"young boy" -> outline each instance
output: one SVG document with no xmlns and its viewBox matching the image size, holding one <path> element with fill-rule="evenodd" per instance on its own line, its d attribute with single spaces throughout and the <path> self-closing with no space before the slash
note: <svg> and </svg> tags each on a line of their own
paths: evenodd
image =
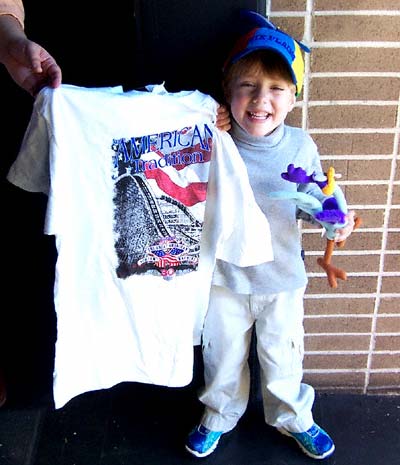
<svg viewBox="0 0 400 465">
<path fill-rule="evenodd" d="M 188 436 L 185 449 L 197 457 L 205 457 L 214 451 L 222 434 L 233 429 L 245 411 L 248 403 L 250 381 L 247 361 L 253 324 L 257 334 L 257 352 L 260 365 L 263 402 L 266 423 L 277 428 L 280 432 L 294 439 L 308 456 L 317 459 L 326 458 L 334 452 L 335 446 L 328 434 L 314 422 L 312 412 L 314 389 L 302 382 L 303 340 L 303 295 L 307 282 L 296 219 L 296 206 L 289 201 L 277 201 L 267 196 L 272 191 L 300 191 L 314 196 L 321 200 L 325 198 L 316 183 L 298 184 L 286 181 L 281 175 L 290 164 L 315 174 L 315 179 L 323 175 L 318 152 L 314 142 L 303 130 L 285 125 L 285 118 L 295 105 L 296 97 L 301 92 L 304 70 L 301 48 L 308 49 L 258 15 L 257 27 L 239 39 L 225 65 L 223 87 L 232 117 L 231 134 L 246 165 L 256 200 L 270 222 L 274 261 L 256 266 L 240 268 L 218 260 L 203 336 L 203 351 L 205 370 L 205 387 L 199 398 L 205 407 L 201 421 Z M 354 211 L 348 214 L 346 227 L 336 232 L 336 241 L 342 241 L 352 232 Z"/>
</svg>

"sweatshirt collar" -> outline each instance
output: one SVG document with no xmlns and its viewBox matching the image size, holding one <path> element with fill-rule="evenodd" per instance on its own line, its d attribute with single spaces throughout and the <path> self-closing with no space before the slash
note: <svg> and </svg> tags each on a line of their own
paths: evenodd
<svg viewBox="0 0 400 465">
<path fill-rule="evenodd" d="M 242 128 L 238 124 L 233 118 L 232 120 L 231 129 L 230 133 L 232 137 L 243 145 L 254 147 L 273 147 L 279 144 L 283 137 L 284 133 L 284 123 L 280 124 L 271 134 L 261 137 L 254 136 L 249 134 Z"/>
</svg>

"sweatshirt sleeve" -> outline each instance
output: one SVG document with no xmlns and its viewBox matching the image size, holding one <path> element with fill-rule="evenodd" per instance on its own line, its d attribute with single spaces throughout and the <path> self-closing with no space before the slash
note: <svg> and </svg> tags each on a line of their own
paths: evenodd
<svg viewBox="0 0 400 465">
<path fill-rule="evenodd" d="M 25 15 L 24 8 L 22 0 L 0 0 L 0 15 L 10 15 L 17 19 L 24 29 L 24 25 Z"/>
</svg>

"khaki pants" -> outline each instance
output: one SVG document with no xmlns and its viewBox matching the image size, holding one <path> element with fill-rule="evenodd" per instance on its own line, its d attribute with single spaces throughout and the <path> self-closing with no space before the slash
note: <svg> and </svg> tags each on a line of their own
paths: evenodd
<svg viewBox="0 0 400 465">
<path fill-rule="evenodd" d="M 234 428 L 246 409 L 248 403 L 250 387 L 250 377 L 248 358 L 253 324 L 257 334 L 257 354 L 260 366 L 262 392 L 265 418 L 267 424 L 277 427 L 283 427 L 293 432 L 302 432 L 307 430 L 313 425 L 312 407 L 314 400 L 314 391 L 312 387 L 301 382 L 303 374 L 304 333 L 303 324 L 303 302 L 304 288 L 271 295 L 256 295 L 236 294 L 226 288 L 213 286 L 203 334 L 203 347 L 205 387 L 199 399 L 206 406 L 201 423 L 210 430 L 227 432 Z"/>
</svg>

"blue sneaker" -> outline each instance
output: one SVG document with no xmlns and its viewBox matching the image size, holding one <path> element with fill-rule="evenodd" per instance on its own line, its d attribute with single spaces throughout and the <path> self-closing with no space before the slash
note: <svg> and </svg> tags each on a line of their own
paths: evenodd
<svg viewBox="0 0 400 465">
<path fill-rule="evenodd" d="M 193 455 L 197 457 L 204 457 L 210 455 L 216 448 L 218 444 L 220 438 L 223 432 L 217 431 L 212 431 L 200 424 L 193 429 L 189 435 L 185 446 L 187 450 Z"/>
<path fill-rule="evenodd" d="M 298 444 L 305 454 L 314 459 L 323 459 L 328 457 L 333 454 L 335 447 L 333 441 L 325 431 L 315 423 L 314 423 L 312 427 L 305 432 L 299 433 L 291 432 L 281 427 L 276 429 L 283 434 L 293 438 Z"/>
</svg>

